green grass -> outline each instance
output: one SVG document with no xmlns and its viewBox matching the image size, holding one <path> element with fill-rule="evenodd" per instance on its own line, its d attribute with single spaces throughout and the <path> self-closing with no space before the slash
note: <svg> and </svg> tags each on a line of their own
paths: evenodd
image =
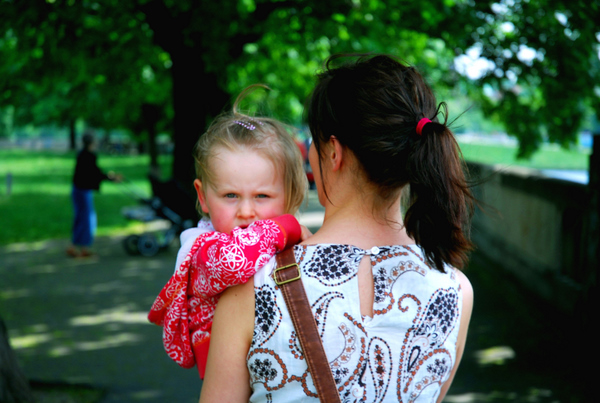
<svg viewBox="0 0 600 403">
<path fill-rule="evenodd" d="M 545 146 L 539 151 L 529 160 L 516 160 L 517 148 L 497 145 L 487 145 L 464 143 L 459 143 L 465 160 L 490 164 L 497 164 L 528 167 L 538 169 L 589 170 L 589 151 L 569 150 L 561 149 L 555 146 Z"/>
<path fill-rule="evenodd" d="M 0 232 L 0 245 L 18 242 L 29 242 L 57 238 L 70 238 L 73 213 L 70 196 L 72 172 L 74 168 L 75 152 L 61 152 L 14 150 L 0 150 L 0 221 L 2 225 Z M 125 220 L 121 213 L 122 207 L 136 205 L 136 200 L 123 191 L 129 186 L 141 190 L 146 195 L 150 195 L 150 186 L 146 178 L 150 159 L 146 156 L 110 156 L 100 154 L 98 160 L 99 166 L 106 170 L 112 170 L 121 173 L 133 183 L 129 185 L 103 182 L 100 194 L 95 194 L 95 204 L 98 217 L 98 235 L 110 235 L 129 232 L 142 232 L 142 224 Z M 499 164 L 531 167 L 535 168 L 588 170 L 589 154 L 584 152 L 563 150 L 552 147 L 544 147 L 529 161 L 515 160 L 516 148 L 488 145 L 460 144 L 465 159 L 490 164 Z M 168 178 L 171 158 L 163 155 L 160 160 L 163 176 Z M 8 172 L 12 172 L 13 180 L 11 196 L 6 195 L 6 177 Z"/>
<path fill-rule="evenodd" d="M 28 242 L 56 238 L 70 238 L 73 215 L 71 200 L 71 182 L 75 161 L 75 152 L 63 152 L 16 150 L 0 150 L 0 214 L 2 226 L 0 233 L 0 245 L 17 242 Z M 105 171 L 112 170 L 123 174 L 129 182 L 119 184 L 106 181 L 102 183 L 101 191 L 93 196 L 98 217 L 98 228 L 97 235 L 109 235 L 121 232 L 133 231 L 140 227 L 140 223 L 128 221 L 120 214 L 123 206 L 137 205 L 137 200 L 124 191 L 128 188 L 134 188 L 147 197 L 151 194 L 147 177 L 149 162 L 148 156 L 116 156 L 98 155 L 98 165 Z M 163 174 L 168 173 L 171 158 L 162 156 L 159 161 Z M 12 194 L 7 195 L 7 175 L 12 172 Z"/>
</svg>

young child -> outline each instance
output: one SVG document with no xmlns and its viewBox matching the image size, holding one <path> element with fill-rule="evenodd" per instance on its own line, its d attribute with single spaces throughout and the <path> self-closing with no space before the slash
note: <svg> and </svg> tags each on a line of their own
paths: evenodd
<svg viewBox="0 0 600 403">
<path fill-rule="evenodd" d="M 148 316 L 151 322 L 163 326 L 163 344 L 168 355 L 182 367 L 190 368 L 197 364 L 200 376 L 204 378 L 213 314 L 221 292 L 228 287 L 246 282 L 275 254 L 309 235 L 308 230 L 302 228 L 293 216 L 300 206 L 307 188 L 307 182 L 299 149 L 283 125 L 275 119 L 252 117 L 238 113 L 235 107 L 248 91 L 243 91 L 235 102 L 233 112 L 217 118 L 198 142 L 195 150 L 197 178 L 194 182 L 202 212 L 206 215 L 195 228 L 183 232 L 174 274 L 157 297 Z"/>
</svg>

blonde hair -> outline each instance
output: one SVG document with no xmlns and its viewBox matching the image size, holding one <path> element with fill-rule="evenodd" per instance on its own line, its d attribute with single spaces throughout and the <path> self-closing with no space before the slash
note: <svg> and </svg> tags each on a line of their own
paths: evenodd
<svg viewBox="0 0 600 403">
<path fill-rule="evenodd" d="M 292 137 L 293 128 L 275 119 L 264 117 L 252 116 L 238 112 L 238 104 L 251 92 L 258 88 L 269 88 L 259 83 L 246 88 L 238 95 L 231 112 L 225 113 L 217 117 L 198 141 L 194 150 L 196 177 L 204 184 L 213 184 L 214 175 L 210 168 L 210 161 L 216 147 L 221 147 L 233 151 L 241 149 L 247 149 L 255 151 L 266 157 L 275 165 L 276 169 L 283 169 L 285 204 L 286 213 L 295 214 L 301 205 L 307 190 L 308 185 L 301 154 L 299 148 Z"/>
</svg>

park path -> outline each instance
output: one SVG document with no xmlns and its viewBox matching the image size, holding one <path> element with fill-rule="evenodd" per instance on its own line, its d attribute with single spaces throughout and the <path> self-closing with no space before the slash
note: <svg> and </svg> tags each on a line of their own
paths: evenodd
<svg viewBox="0 0 600 403">
<path fill-rule="evenodd" d="M 25 374 L 31 379 L 46 382 L 56 381 L 90 385 L 106 389 L 107 393 L 102 403 L 129 402 L 197 402 L 201 384 L 196 369 L 181 369 L 164 354 L 161 339 L 161 328 L 148 322 L 146 316 L 155 297 L 172 273 L 178 244 L 152 258 L 127 255 L 121 245 L 122 237 L 102 237 L 95 244 L 96 256 L 91 258 L 68 258 L 65 253 L 67 240 L 58 240 L 29 244 L 16 244 L 0 247 L 0 312 L 8 327 L 11 341 Z M 568 328 L 555 323 L 566 323 L 551 308 L 532 299 L 477 252 L 466 272 L 475 289 L 475 304 L 466 351 L 455 381 L 447 397 L 446 402 L 584 402 L 584 392 L 577 372 L 578 366 L 564 361 L 555 353 L 562 348 Z M 314 231 L 323 218 L 314 194 L 301 221 Z"/>
<path fill-rule="evenodd" d="M 91 385 L 108 390 L 105 402 L 197 402 L 201 385 L 196 369 L 188 370 L 181 368 L 167 357 L 161 344 L 161 328 L 148 322 L 146 315 L 154 299 L 172 272 L 176 254 L 176 246 L 150 259 L 126 254 L 121 246 L 121 238 L 98 238 L 95 246 L 96 256 L 91 258 L 68 258 L 65 253 L 68 242 L 59 240 L 30 245 L 12 245 L 1 249 L 0 277 L 2 281 L 2 294 L 0 310 L 8 327 L 11 341 L 26 375 L 31 379 L 47 382 L 56 381 Z"/>
</svg>

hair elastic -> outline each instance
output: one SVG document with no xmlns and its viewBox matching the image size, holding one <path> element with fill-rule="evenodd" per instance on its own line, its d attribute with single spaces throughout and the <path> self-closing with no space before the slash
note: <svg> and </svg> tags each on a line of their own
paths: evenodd
<svg viewBox="0 0 600 403">
<path fill-rule="evenodd" d="M 431 120 L 427 118 L 422 118 L 418 123 L 416 128 L 416 132 L 419 136 L 422 135 L 422 130 L 427 123 L 431 123 Z"/>
</svg>

